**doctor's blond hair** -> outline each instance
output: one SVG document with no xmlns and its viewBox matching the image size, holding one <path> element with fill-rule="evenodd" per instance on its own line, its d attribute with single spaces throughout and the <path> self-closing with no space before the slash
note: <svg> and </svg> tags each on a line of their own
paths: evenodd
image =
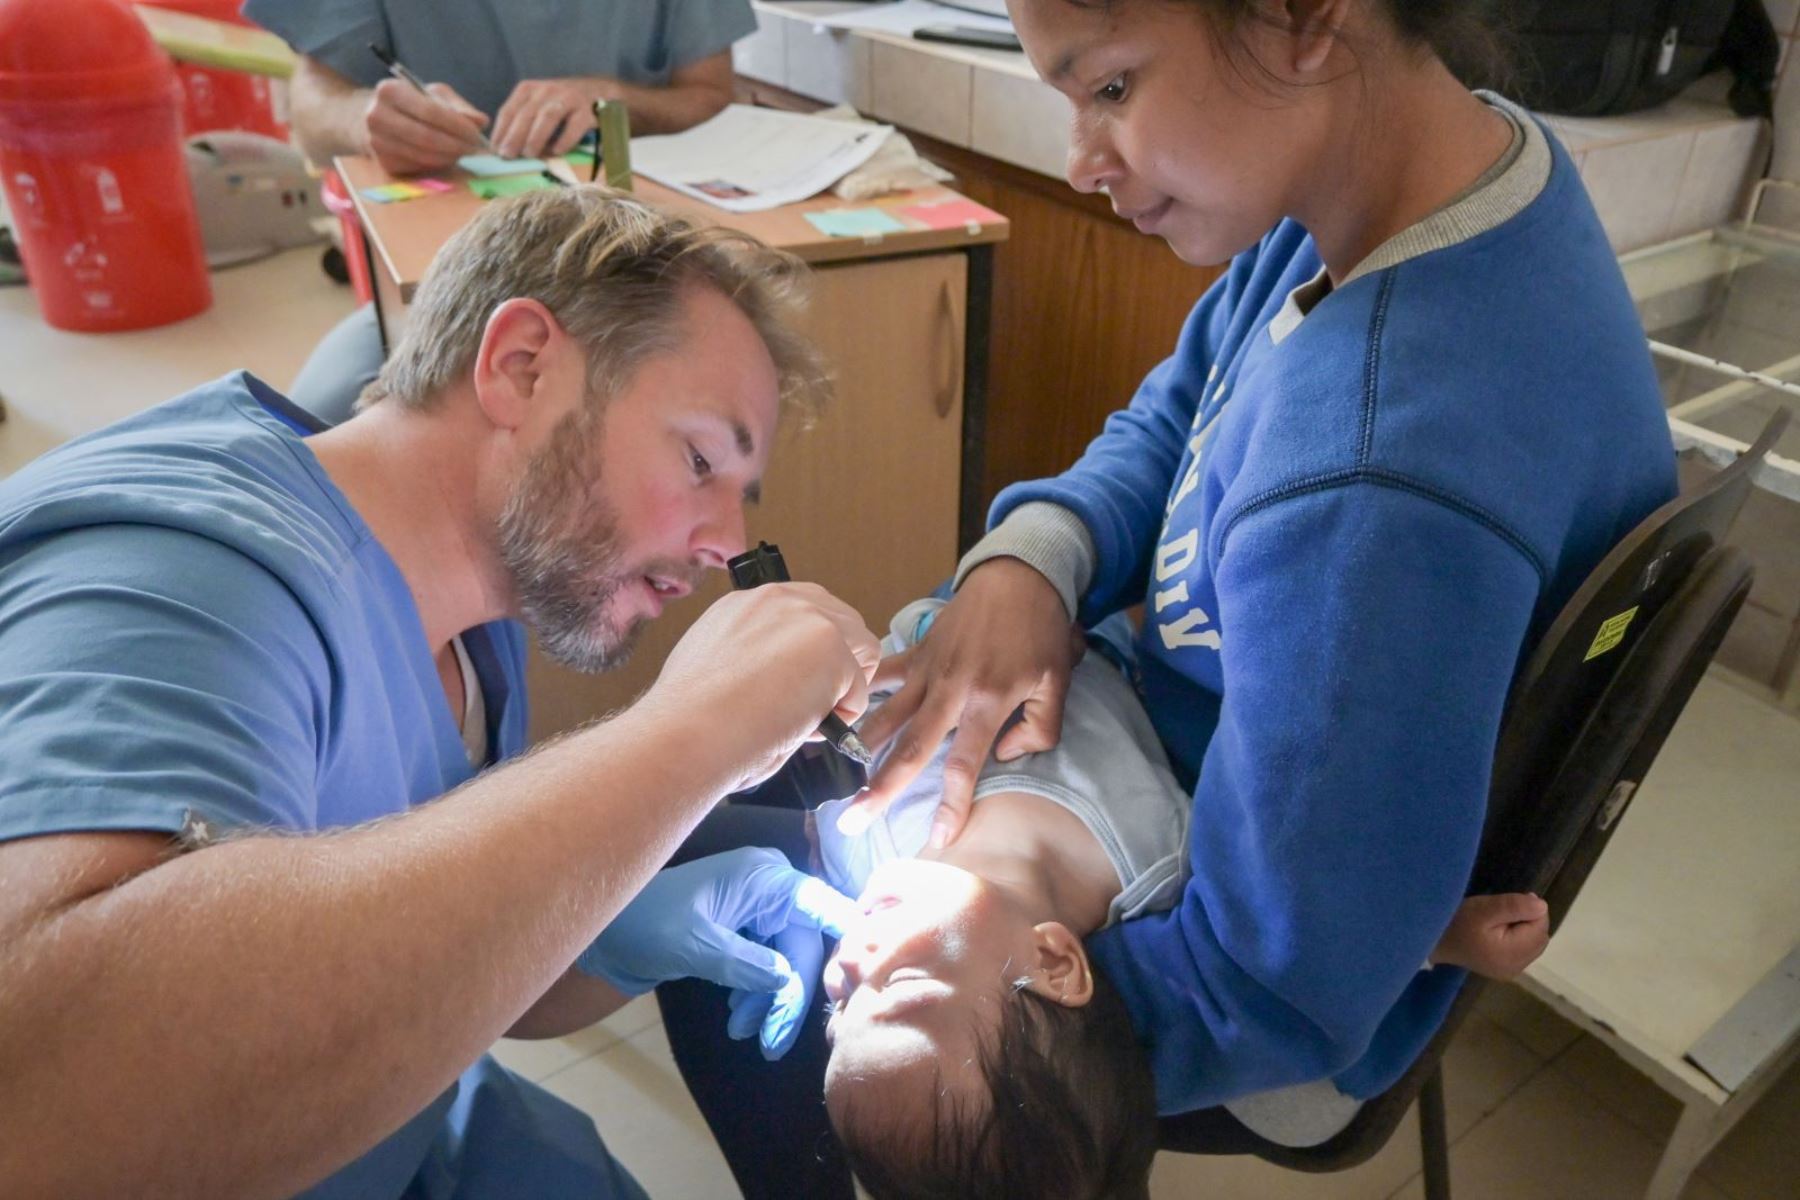
<svg viewBox="0 0 1800 1200">
<path fill-rule="evenodd" d="M 438 251 L 416 293 L 403 335 L 357 407 L 383 402 L 425 410 L 471 371 L 489 317 L 504 300 L 527 297 L 541 302 L 587 353 L 590 395 L 602 402 L 631 379 L 644 361 L 678 347 L 685 330 L 684 296 L 690 287 L 711 287 L 735 303 L 762 337 L 777 370 L 783 408 L 809 421 L 830 394 L 830 383 L 818 350 L 792 325 L 804 304 L 806 269 L 799 259 L 737 231 L 705 226 L 597 185 L 545 189 L 490 203 Z"/>
</svg>

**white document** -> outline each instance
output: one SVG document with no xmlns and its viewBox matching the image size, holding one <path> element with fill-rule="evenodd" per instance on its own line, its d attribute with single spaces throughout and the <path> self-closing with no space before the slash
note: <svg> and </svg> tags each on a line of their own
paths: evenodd
<svg viewBox="0 0 1800 1200">
<path fill-rule="evenodd" d="M 874 4 L 858 10 L 837 15 L 814 17 L 814 26 L 879 31 L 910 36 L 917 28 L 927 25 L 949 25 L 1011 33 L 1014 27 L 1005 17 L 989 16 L 924 0 L 900 0 L 896 3 Z"/>
<path fill-rule="evenodd" d="M 892 132 L 892 127 L 867 122 L 838 120 L 733 104 L 707 122 L 680 134 L 632 139 L 633 170 L 677 191 L 734 213 L 760 211 L 813 197 L 868 160 Z"/>
</svg>

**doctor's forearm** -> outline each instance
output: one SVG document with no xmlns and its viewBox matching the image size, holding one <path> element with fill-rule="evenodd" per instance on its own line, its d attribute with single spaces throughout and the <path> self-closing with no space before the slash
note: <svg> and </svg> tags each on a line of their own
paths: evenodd
<svg viewBox="0 0 1800 1200">
<path fill-rule="evenodd" d="M 624 102 L 630 117 L 632 135 L 655 135 L 682 131 L 702 123 L 716 115 L 731 101 L 730 89 L 709 83 L 653 87 L 645 87 L 610 81 L 605 89 L 610 99 Z"/>
<path fill-rule="evenodd" d="M 678 711 L 645 711 L 648 701 L 606 725 L 570 737 L 426 807 L 370 827 L 315 837 L 246 837 L 176 858 L 37 919 L 15 919 L 1 932 L 0 1111 L 9 1114 L 0 1147 L 0 1194 L 287 1196 L 349 1161 L 422 1109 L 543 994 L 661 863 L 731 782 L 729 766 L 705 761 L 703 730 Z"/>
<path fill-rule="evenodd" d="M 565 1036 L 590 1026 L 622 1008 L 631 998 L 603 980 L 570 967 L 506 1032 L 505 1036 L 518 1039 L 541 1039 Z"/>
</svg>

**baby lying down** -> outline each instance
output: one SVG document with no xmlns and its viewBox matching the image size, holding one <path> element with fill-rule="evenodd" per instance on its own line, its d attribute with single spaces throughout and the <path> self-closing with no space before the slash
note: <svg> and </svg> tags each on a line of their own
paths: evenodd
<svg viewBox="0 0 1800 1200">
<path fill-rule="evenodd" d="M 874 1197 L 1099 1197 L 1143 1195 L 1157 1136 L 1153 1082 L 1123 1003 L 1085 954 L 1082 938 L 1111 923 L 1173 906 L 1182 889 L 1189 804 L 1125 673 L 1130 627 L 1120 618 L 1090 635 L 1090 651 L 1073 672 L 1058 748 L 983 770 L 972 814 L 956 842 L 939 852 L 925 850 L 941 784 L 942 754 L 864 835 L 851 838 L 836 830 L 846 800 L 820 807 L 813 830 L 824 876 L 859 902 L 865 916 L 844 937 L 823 978 L 832 1007 L 825 1089 L 828 1112 L 859 1179 Z M 1502 896 L 1466 900 L 1430 960 L 1505 978 L 1540 954 L 1547 934 L 1546 908 L 1535 896 Z M 1244 1098 L 1227 1106 L 1240 1122 L 1270 1140 L 1297 1146 L 1318 1144 L 1347 1126 L 1359 1103 L 1323 1081 Z M 921 637 L 943 602 L 924 599 L 897 615 L 887 649 L 895 652 Z"/>
</svg>

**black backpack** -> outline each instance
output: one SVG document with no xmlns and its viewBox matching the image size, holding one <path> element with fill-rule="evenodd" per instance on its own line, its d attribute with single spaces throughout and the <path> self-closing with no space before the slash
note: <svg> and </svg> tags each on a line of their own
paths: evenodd
<svg viewBox="0 0 1800 1200">
<path fill-rule="evenodd" d="M 1738 115 L 1770 116 L 1779 44 L 1762 0 L 1505 0 L 1499 5 L 1503 38 L 1511 52 L 1510 79 L 1481 79 L 1535 111 L 1576 116 L 1611 115 L 1649 108 L 1669 100 L 1703 74 L 1717 67 L 1731 68 L 1736 78 L 1730 100 Z"/>
</svg>

